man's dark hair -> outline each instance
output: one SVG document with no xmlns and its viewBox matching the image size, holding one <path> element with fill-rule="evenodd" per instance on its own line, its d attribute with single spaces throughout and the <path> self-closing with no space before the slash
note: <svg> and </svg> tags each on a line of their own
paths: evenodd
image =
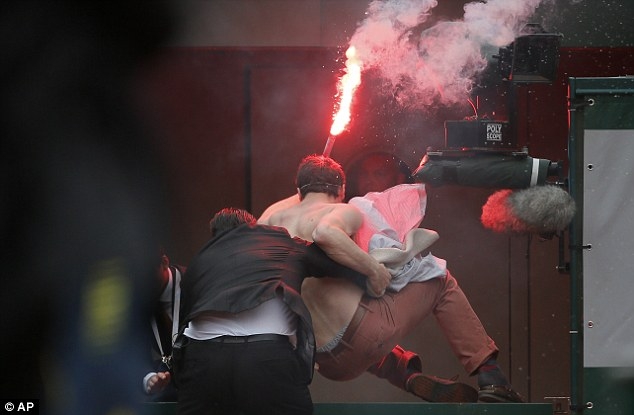
<svg viewBox="0 0 634 415">
<path fill-rule="evenodd" d="M 209 223 L 212 236 L 215 236 L 222 232 L 232 229 L 243 224 L 255 224 L 257 220 L 252 214 L 242 209 L 228 207 L 220 210 L 213 216 Z"/>
<path fill-rule="evenodd" d="M 340 188 L 345 184 L 345 174 L 340 164 L 331 158 L 320 155 L 309 155 L 304 158 L 299 165 L 296 177 L 296 185 L 299 190 L 301 199 L 308 193 L 312 192 L 317 193 L 325 193 L 332 196 L 338 196 Z"/>
</svg>

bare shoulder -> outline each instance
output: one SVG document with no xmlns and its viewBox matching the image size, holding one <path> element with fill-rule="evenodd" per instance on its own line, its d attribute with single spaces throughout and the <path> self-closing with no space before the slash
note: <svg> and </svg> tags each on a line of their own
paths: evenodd
<svg viewBox="0 0 634 415">
<path fill-rule="evenodd" d="M 321 223 L 337 226 L 348 231 L 349 235 L 353 233 L 361 226 L 363 220 L 363 216 L 360 210 L 355 207 L 355 206 L 344 203 L 338 203 L 336 204 L 331 204 L 329 209 L 322 217 L 323 222 Z"/>
<path fill-rule="evenodd" d="M 300 203 L 299 196 L 296 194 L 287 198 L 286 198 L 274 203 L 267 208 L 258 219 L 258 223 L 263 224 L 267 224 L 272 225 L 276 224 L 272 220 L 276 214 L 283 210 L 296 205 Z"/>
</svg>

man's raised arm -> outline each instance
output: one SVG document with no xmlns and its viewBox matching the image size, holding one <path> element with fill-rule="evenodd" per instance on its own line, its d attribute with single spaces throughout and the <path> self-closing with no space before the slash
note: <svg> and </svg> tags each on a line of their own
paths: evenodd
<svg viewBox="0 0 634 415">
<path fill-rule="evenodd" d="M 363 217 L 360 211 L 354 206 L 345 204 L 338 204 L 328 213 L 321 218 L 315 227 L 312 234 L 313 240 L 329 256 L 336 261 L 367 276 L 368 293 L 375 296 L 382 296 L 391 279 L 391 275 L 385 267 L 356 245 L 351 237 L 359 230 L 363 222 Z"/>
</svg>

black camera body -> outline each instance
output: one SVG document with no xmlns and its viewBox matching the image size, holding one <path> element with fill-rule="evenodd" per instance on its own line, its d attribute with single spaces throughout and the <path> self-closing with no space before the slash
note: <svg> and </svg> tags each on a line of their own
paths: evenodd
<svg viewBox="0 0 634 415">
<path fill-rule="evenodd" d="M 516 149 L 517 145 L 515 135 L 512 134 L 509 122 L 505 121 L 496 121 L 485 119 L 473 120 L 445 121 L 444 125 L 445 129 L 445 149 L 500 150 L 511 150 Z"/>
</svg>

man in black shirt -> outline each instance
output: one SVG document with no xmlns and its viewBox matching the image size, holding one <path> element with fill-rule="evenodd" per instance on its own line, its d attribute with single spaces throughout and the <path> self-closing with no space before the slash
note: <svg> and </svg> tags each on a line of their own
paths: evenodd
<svg viewBox="0 0 634 415">
<path fill-rule="evenodd" d="M 231 414 L 312 414 L 313 406 L 308 386 L 313 376 L 315 342 L 310 315 L 300 296 L 301 285 L 305 277 L 335 275 L 354 279 L 366 277 L 332 261 L 317 245 L 290 236 L 284 228 L 256 224 L 256 219 L 246 211 L 227 208 L 217 213 L 211 223 L 214 236 L 194 258 L 182 280 L 181 334 L 175 353 L 175 378 L 179 393 L 178 411 L 180 415 L 206 413 Z"/>
</svg>

